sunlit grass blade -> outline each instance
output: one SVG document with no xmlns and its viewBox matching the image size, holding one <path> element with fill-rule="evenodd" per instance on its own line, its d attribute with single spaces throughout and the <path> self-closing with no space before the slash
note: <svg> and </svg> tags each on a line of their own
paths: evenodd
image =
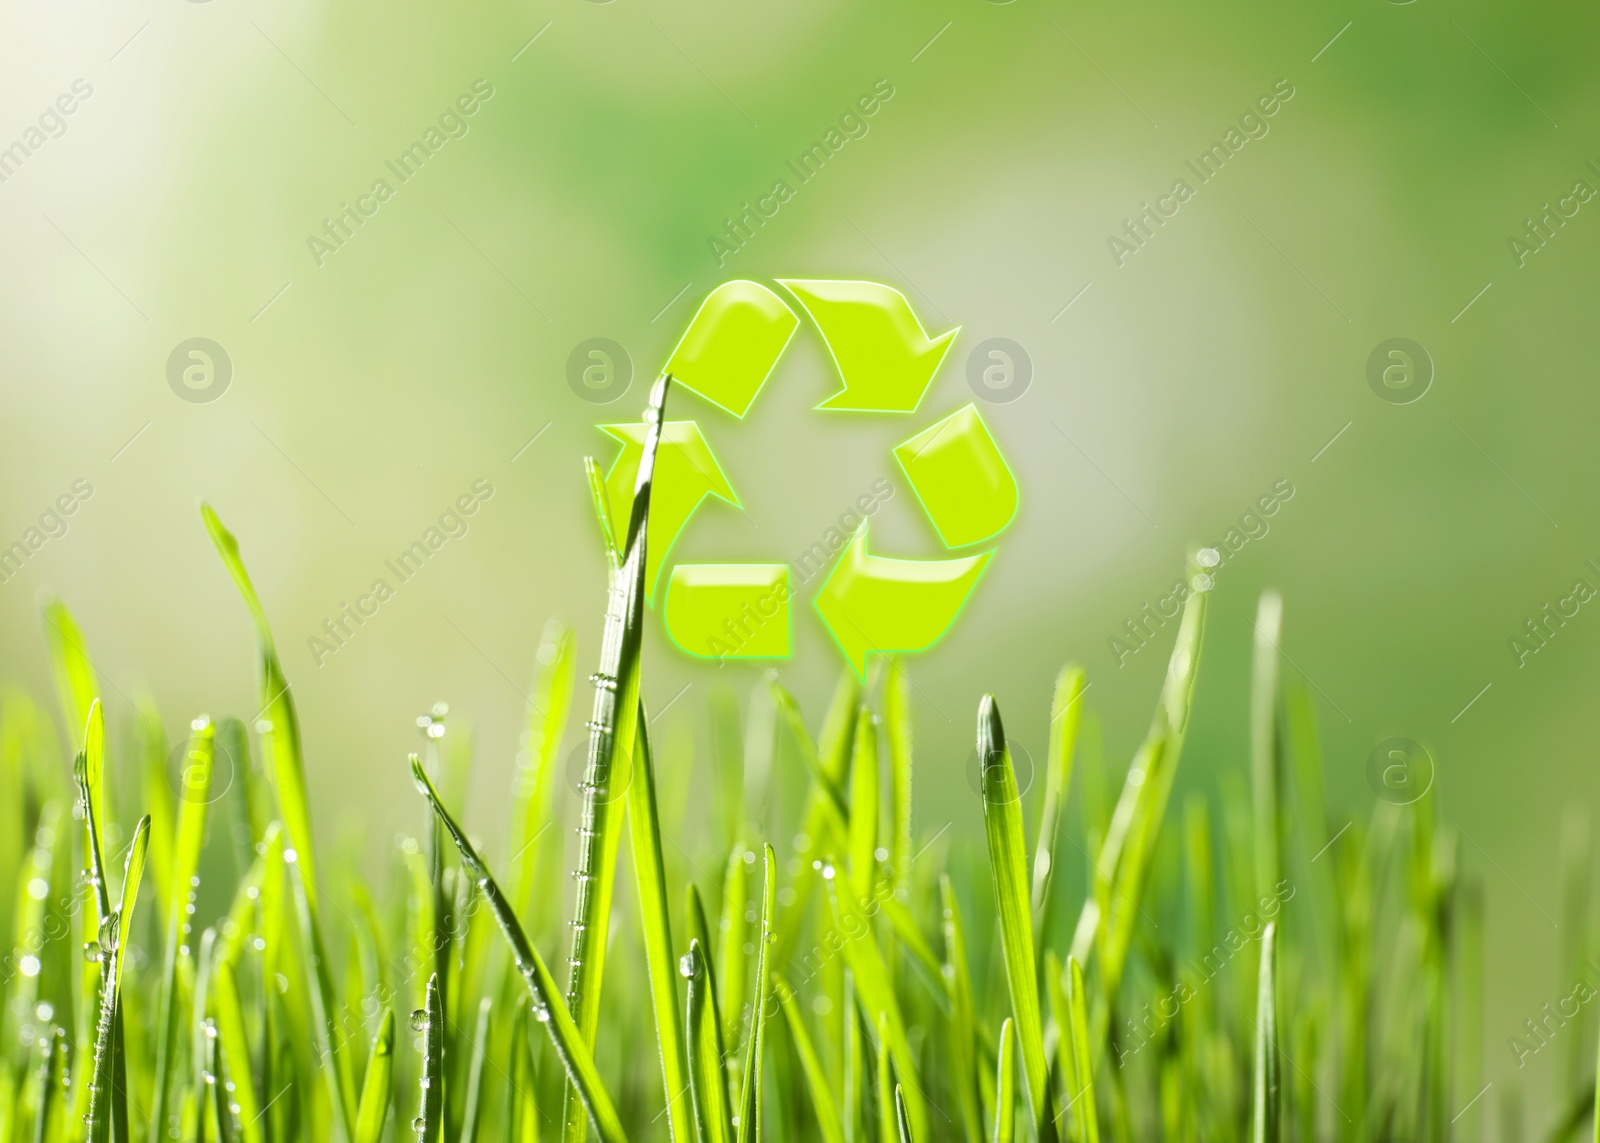
<svg viewBox="0 0 1600 1143">
<path fill-rule="evenodd" d="M 890 767 L 890 812 L 889 861 L 894 876 L 896 896 L 902 900 L 909 897 L 912 883 L 913 847 L 913 792 L 914 778 L 913 733 L 909 682 L 902 659 L 895 657 L 890 660 L 884 684 L 884 720 Z"/>
<path fill-rule="evenodd" d="M 574 636 L 571 630 L 553 621 L 546 626 L 537 655 L 540 667 L 528 713 L 526 740 L 518 756 L 516 796 L 513 818 L 511 875 L 515 889 L 514 903 L 519 916 L 528 921 L 540 870 L 540 838 L 552 823 L 551 806 L 564 729 L 570 705 L 574 670 Z"/>
<path fill-rule="evenodd" d="M 656 454 L 660 442 L 669 377 L 664 376 L 654 385 L 646 413 L 647 431 L 636 476 L 634 494 L 620 565 L 613 571 L 590 728 L 589 750 L 583 785 L 579 859 L 566 1000 L 586 1044 L 592 1047 L 596 1038 L 616 861 L 622 833 L 616 820 L 622 811 L 626 772 L 632 762 L 637 721 L 646 582 L 648 520 Z M 567 1143 L 581 1142 L 586 1128 L 575 1090 L 568 1087 L 563 1136 Z"/>
<path fill-rule="evenodd" d="M 878 1115 L 877 1136 L 880 1140 L 892 1141 L 897 1134 L 894 1100 L 894 1075 L 891 1062 L 886 1020 L 879 1017 L 876 1037 L 875 1082 L 876 1106 Z"/>
<path fill-rule="evenodd" d="M 350 1140 L 354 1129 L 353 1089 L 347 1058 L 341 1052 L 329 962 L 324 952 L 317 913 L 316 874 L 310 812 L 298 718 L 290 689 L 280 664 L 266 615 L 239 552 L 238 542 L 209 505 L 201 503 L 202 520 L 255 625 L 261 658 L 262 710 L 257 724 L 263 731 L 270 763 L 269 772 L 290 845 L 284 856 L 297 870 L 294 886 L 303 957 L 314 977 L 311 992 L 318 1042 L 340 1139 Z"/>
<path fill-rule="evenodd" d="M 846 1143 L 837 1104 L 809 1033 L 805 1026 L 805 1018 L 798 999 L 792 989 L 780 978 L 775 983 L 775 990 L 792 1037 L 823 1143 Z"/>
<path fill-rule="evenodd" d="M 756 967 L 750 1031 L 745 1048 L 745 1060 L 736 1136 L 738 1143 L 760 1143 L 762 1136 L 764 1104 L 763 1100 L 766 1016 L 771 982 L 770 953 L 773 941 L 774 912 L 776 903 L 776 857 L 771 845 L 763 846 L 763 886 L 756 956 Z"/>
<path fill-rule="evenodd" d="M 336 995 L 332 983 L 330 963 L 321 934 L 320 924 L 312 907 L 315 890 L 296 850 L 284 849 L 281 860 L 288 868 L 288 878 L 302 945 L 302 958 L 311 975 L 308 990 L 314 1036 L 319 1059 L 319 1066 L 330 1094 L 341 1139 L 350 1139 L 354 1133 L 354 1103 L 353 1080 L 344 1047 Z"/>
<path fill-rule="evenodd" d="M 484 1106 L 484 1076 L 489 1047 L 490 1025 L 493 1003 L 491 998 L 486 997 L 480 1000 L 468 1072 L 468 1083 L 464 1101 L 463 1124 L 459 1136 L 460 1143 L 475 1143 L 479 1135 Z"/>
<path fill-rule="evenodd" d="M 894 1100 L 896 1133 L 899 1143 L 912 1143 L 915 1137 L 910 1124 L 909 1116 L 902 1085 L 895 1085 Z"/>
<path fill-rule="evenodd" d="M 1048 1112 L 1047 1084 L 1048 1080 L 1033 933 L 1029 882 L 1021 801 L 997 704 L 992 695 L 985 695 L 979 708 L 977 746 L 981 769 L 985 825 L 990 870 L 999 916 L 1005 968 L 1023 1067 L 1024 1084 L 1037 1133 L 1042 1143 L 1055 1139 L 1055 1126 Z"/>
<path fill-rule="evenodd" d="M 634 867 L 664 1091 L 670 1139 L 683 1143 L 692 1143 L 687 1095 L 688 1070 L 677 1004 L 676 961 L 674 957 L 657 804 L 653 755 L 647 731 L 648 722 L 642 700 L 638 712 L 640 731 L 635 740 L 634 774 L 627 793 L 631 851 Z"/>
<path fill-rule="evenodd" d="M 701 992 L 706 1008 L 706 1021 L 704 1027 L 706 1058 L 712 1061 L 717 1080 L 716 1089 L 709 1097 L 720 1112 L 724 1135 L 731 1136 L 732 1105 L 727 1084 L 727 1062 L 729 1055 L 724 1035 L 718 987 L 718 973 L 711 951 L 713 947 L 706 915 L 698 889 L 691 881 L 686 890 L 686 929 L 690 943 L 698 941 L 705 977 Z M 691 1076 L 696 1074 L 694 1063 L 690 1061 Z M 692 1037 L 696 1034 L 689 1031 L 685 1037 Z"/>
<path fill-rule="evenodd" d="M 359 1101 L 355 1134 L 352 1143 L 381 1143 L 384 1128 L 389 1112 L 393 1092 L 394 1072 L 395 1016 L 392 1008 L 386 1007 L 368 1059 Z"/>
<path fill-rule="evenodd" d="M 893 1063 L 903 1081 L 912 1084 L 910 1107 L 913 1125 L 920 1137 L 926 1126 L 926 1112 L 916 1078 L 915 1058 L 911 1050 L 904 1017 L 877 942 L 871 938 L 870 919 L 862 914 L 870 899 L 864 902 L 849 899 L 849 884 L 831 864 L 823 869 L 823 879 L 828 891 L 833 932 L 827 942 L 830 949 L 836 944 L 850 972 L 861 1010 L 870 1023 L 884 1028 Z M 853 1020 L 853 1014 L 846 1012 L 846 1018 Z M 847 1103 L 845 1113 L 852 1113 Z"/>
<path fill-rule="evenodd" d="M 419 1080 L 419 1110 L 412 1122 L 416 1143 L 442 1143 L 444 1091 L 443 1058 L 445 1020 L 438 984 L 437 972 L 430 975 L 425 992 L 426 1002 L 418 1017 L 415 1013 L 412 1019 L 413 1028 L 422 1032 L 422 1071 Z"/>
<path fill-rule="evenodd" d="M 52 1121 L 59 1118 L 57 1107 L 65 1101 L 66 1070 L 69 1050 L 64 1029 L 48 1023 L 41 1029 L 39 1037 L 40 1061 L 35 1074 L 37 1086 L 33 1143 L 44 1143 L 67 1136 L 65 1128 L 51 1133 Z M 12 1112 L 13 1137 L 20 1143 L 24 1140 L 20 1130 L 20 1103 Z"/>
<path fill-rule="evenodd" d="M 261 661 L 261 710 L 257 725 L 264 735 L 269 762 L 268 770 L 289 839 L 309 882 L 316 884 L 313 839 L 298 716 L 289 684 L 283 673 L 267 617 L 240 554 L 237 540 L 208 504 L 201 503 L 202 520 L 255 625 Z"/>
<path fill-rule="evenodd" d="M 1276 984 L 1276 922 L 1269 922 L 1264 928 L 1261 939 L 1251 1094 L 1251 1143 L 1279 1143 L 1281 1107 L 1278 1050 Z"/>
<path fill-rule="evenodd" d="M 214 761 L 214 728 L 208 719 L 195 719 L 180 781 L 180 797 L 172 847 L 164 945 L 157 1025 L 155 1077 L 151 1103 L 151 1139 L 154 1143 L 167 1137 L 167 1120 L 179 1015 L 177 970 L 181 949 L 189 944 L 191 911 L 196 898 L 199 863 L 205 836 Z"/>
<path fill-rule="evenodd" d="M 696 1122 L 696 1136 L 700 1143 L 727 1143 L 732 1136 L 731 1116 L 721 1050 L 721 1035 L 716 1023 L 714 983 L 701 939 L 692 935 L 681 969 L 688 981 L 686 997 L 687 1031 L 687 1056 L 692 1107 Z"/>
<path fill-rule="evenodd" d="M 224 941 L 223 950 L 216 960 L 211 992 L 220 1055 L 231 1087 L 229 1101 L 239 1108 L 240 1138 L 246 1143 L 262 1143 L 263 1137 L 260 1111 L 261 1101 L 257 1092 L 244 1015 L 235 974 L 235 963 L 239 951 L 232 941 Z"/>
<path fill-rule="evenodd" d="M 1083 1125 L 1082 1143 L 1099 1143 L 1100 1132 L 1093 1073 L 1094 1058 L 1091 1046 L 1082 966 L 1075 958 L 1069 958 L 1068 965 L 1067 993 L 1070 1027 L 1062 1031 L 1071 1037 L 1072 1071 L 1074 1088 L 1070 1102 L 1077 1112 L 1078 1121 Z"/>
<path fill-rule="evenodd" d="M 1069 796 L 1079 728 L 1083 707 L 1082 699 L 1086 686 L 1086 674 L 1082 667 L 1070 665 L 1061 670 L 1057 678 L 1052 700 L 1046 766 L 1046 783 L 1032 868 L 1031 903 L 1037 933 L 1042 936 L 1047 930 L 1050 885 L 1053 877 L 1061 813 Z"/>
<path fill-rule="evenodd" d="M 473 879 L 511 947 L 514 968 L 527 984 L 537 1018 L 546 1025 L 552 1044 L 602 1143 L 622 1143 L 626 1139 L 616 1109 L 600 1080 L 590 1049 L 583 1039 L 542 958 L 530 944 L 512 908 L 481 858 L 440 800 L 437 792 L 417 758 L 412 757 L 412 773 L 418 789 L 428 800 L 457 849 L 467 876 Z"/>
<path fill-rule="evenodd" d="M 1250 715 L 1250 734 L 1254 822 L 1255 891 L 1260 895 L 1272 894 L 1280 878 L 1282 813 L 1280 794 L 1280 734 L 1277 715 L 1278 705 L 1279 642 L 1281 638 L 1282 600 L 1275 592 L 1266 592 L 1261 596 L 1256 617 Z"/>
<path fill-rule="evenodd" d="M 877 863 L 876 856 L 878 831 L 880 780 L 877 724 L 869 709 L 864 706 L 858 711 L 850 768 L 850 796 L 847 850 L 849 871 L 856 892 L 864 895 L 870 893 Z"/>
<path fill-rule="evenodd" d="M 120 1058 L 123 1050 L 117 1032 L 120 1016 L 120 998 L 124 969 L 130 946 L 128 940 L 142 876 L 148 842 L 149 821 L 147 817 L 139 821 L 129 848 L 119 905 L 103 917 L 98 955 L 102 976 L 102 983 L 86 1127 L 90 1143 L 103 1143 L 116 1138 L 120 1143 L 129 1137 L 127 1091 L 113 1080 L 126 1067 Z"/>
<path fill-rule="evenodd" d="M 794 855 L 796 873 L 792 886 L 794 901 L 786 910 L 779 928 L 774 957 L 775 963 L 788 964 L 805 917 L 810 894 L 816 882 L 814 864 L 827 849 L 829 807 L 823 803 L 831 796 L 836 805 L 840 802 L 839 792 L 847 776 L 854 737 L 854 724 L 860 697 L 860 688 L 852 670 L 841 672 L 818 739 L 815 745 L 797 716 L 790 723 L 796 747 L 805 756 L 808 752 L 834 791 L 830 796 L 814 782 L 810 791 L 798 836 L 806 840 Z"/>
<path fill-rule="evenodd" d="M 1002 1024 L 998 1044 L 995 1085 L 995 1112 L 991 1143 L 1012 1143 L 1014 1136 L 1014 1123 L 1016 1099 L 1016 1038 L 1013 1018 L 1007 1016 Z"/>
<path fill-rule="evenodd" d="M 982 1125 L 978 1055 L 976 1051 L 976 1018 L 963 924 L 949 874 L 941 874 L 939 883 L 944 947 L 943 977 L 949 998 L 950 1024 L 950 1082 L 955 1090 L 957 1107 L 964 1136 L 968 1143 L 980 1143 L 984 1136 Z"/>
<path fill-rule="evenodd" d="M 172 792 L 167 772 L 167 746 L 159 712 L 149 705 L 141 705 L 136 725 L 136 739 L 143 779 L 141 787 L 146 812 L 151 818 L 151 834 L 147 858 L 158 915 L 164 917 L 170 914 L 173 889 L 171 884 L 175 815 Z"/>
<path fill-rule="evenodd" d="M 47 600 L 44 605 L 44 616 L 57 688 L 68 728 L 73 737 L 73 750 L 81 750 L 84 744 L 82 733 L 87 724 L 91 705 L 100 699 L 95 671 L 81 630 L 65 604 L 57 600 Z"/>
<path fill-rule="evenodd" d="M 1097 947 L 1101 955 L 1100 977 L 1107 1004 L 1115 999 L 1140 910 L 1148 870 L 1164 816 L 1188 726 L 1203 637 L 1208 594 L 1197 589 L 1188 595 L 1153 722 L 1129 769 L 1093 868 L 1094 891 L 1085 903 L 1073 936 L 1071 955 L 1082 964 Z"/>
<path fill-rule="evenodd" d="M 721 1034 L 726 1050 L 735 1052 L 740 1044 L 744 998 L 748 975 L 748 957 L 745 950 L 750 926 L 747 916 L 748 879 L 744 857 L 748 851 L 742 843 L 736 843 L 730 851 L 724 871 L 716 975 L 720 978 L 719 1009 L 722 1021 Z M 712 946 L 708 944 L 704 948 L 709 952 Z"/>
</svg>

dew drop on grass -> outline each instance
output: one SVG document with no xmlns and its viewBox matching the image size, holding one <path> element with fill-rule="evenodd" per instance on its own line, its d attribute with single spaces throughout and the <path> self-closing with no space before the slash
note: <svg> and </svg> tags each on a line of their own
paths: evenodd
<svg viewBox="0 0 1600 1143">
<path fill-rule="evenodd" d="M 91 941 L 85 943 L 83 952 L 85 960 L 90 963 L 101 963 L 104 957 L 104 951 L 100 945 L 96 942 Z"/>
<path fill-rule="evenodd" d="M 692 954 L 684 954 L 679 960 L 679 967 L 680 975 L 687 979 L 693 978 L 694 974 L 694 964 Z"/>
<path fill-rule="evenodd" d="M 427 1013 L 425 1009 L 417 1009 L 410 1012 L 409 1022 L 411 1029 L 416 1032 L 424 1032 L 428 1027 L 429 1023 Z"/>
</svg>

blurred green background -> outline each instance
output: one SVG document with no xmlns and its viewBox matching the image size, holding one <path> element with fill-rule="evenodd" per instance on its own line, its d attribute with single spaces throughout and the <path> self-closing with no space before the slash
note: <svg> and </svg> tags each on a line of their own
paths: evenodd
<svg viewBox="0 0 1600 1143">
<path fill-rule="evenodd" d="M 1050 685 L 1062 661 L 1086 663 L 1110 758 L 1123 766 L 1152 709 L 1174 626 L 1120 666 L 1108 642 L 1281 480 L 1295 493 L 1218 572 L 1197 719 L 1179 784 L 1203 788 L 1244 767 L 1250 619 L 1263 586 L 1286 595 L 1285 654 L 1317 694 L 1336 806 L 1368 809 L 1367 754 L 1392 735 L 1424 741 L 1438 758 L 1434 795 L 1488 893 L 1488 1078 L 1542 1092 L 1555 1054 L 1517 1065 L 1505 1041 L 1573 982 L 1555 979 L 1559 820 L 1600 795 L 1593 759 L 1600 603 L 1586 604 L 1522 663 L 1509 641 L 1581 579 L 1600 589 L 1600 523 L 1592 473 L 1600 201 L 1580 206 L 1525 258 L 1508 243 L 1579 181 L 1600 182 L 1600 85 L 1591 59 L 1600 17 L 1590 5 L 1036 3 L 895 5 L 436 4 L 22 3 L 0 11 L 0 148 L 0 250 L 6 447 L 0 453 L 0 547 L 19 541 L 78 480 L 93 491 L 0 588 L 3 681 L 49 697 L 39 593 L 65 598 L 85 628 L 115 724 L 151 695 L 177 741 L 191 716 L 256 710 L 253 635 L 195 510 L 205 496 L 240 537 L 296 689 L 321 828 L 362 819 L 371 852 L 419 812 L 401 766 L 419 713 L 440 698 L 477 733 L 470 818 L 497 837 L 539 631 L 552 615 L 575 624 L 584 669 L 596 663 L 605 585 L 580 459 L 615 453 L 595 424 L 630 419 L 701 296 L 726 277 L 869 277 L 904 290 L 929 330 L 962 329 L 918 416 L 833 419 L 810 408 L 837 386 L 814 337 L 803 333 L 745 423 L 680 392 L 672 412 L 699 419 L 746 509 L 708 504 L 677 545 L 682 559 L 793 560 L 881 477 L 897 490 L 875 519 L 874 549 L 913 557 L 940 551 L 888 452 L 912 430 L 972 399 L 966 362 L 980 341 L 1008 337 L 1025 350 L 1033 380 L 1017 401 L 979 404 L 1021 481 L 1022 507 L 964 618 L 934 651 L 916 658 L 920 832 L 978 830 L 982 810 L 962 778 L 980 693 L 998 694 L 1016 739 L 1042 755 Z M 494 489 L 469 525 L 320 668 L 305 642 L 479 479 Z M 703 736 L 710 696 L 745 692 L 763 665 L 708 666 L 680 656 L 653 625 L 645 673 L 652 704 Z M 1368 383 L 1368 355 L 1392 337 L 1414 339 L 1432 360 L 1432 386 L 1411 404 L 1382 400 Z M 569 354 L 596 336 L 625 348 L 633 384 L 613 405 L 588 404 L 567 383 Z M 784 675 L 815 720 L 842 662 L 807 606 Z M 233 374 L 218 400 L 185 401 L 168 382 L 168 356 L 196 336 L 221 345 Z M 1186 168 L 1284 80 L 1294 93 L 1207 183 Z M 493 92 L 407 182 L 386 168 L 474 86 Z M 894 93 L 808 182 L 787 168 L 883 82 Z M 1181 178 L 1197 193 L 1120 266 L 1107 241 Z M 795 193 L 741 248 L 719 259 L 710 239 L 782 177 Z M 383 177 L 395 193 L 321 264 L 307 241 Z"/>
</svg>

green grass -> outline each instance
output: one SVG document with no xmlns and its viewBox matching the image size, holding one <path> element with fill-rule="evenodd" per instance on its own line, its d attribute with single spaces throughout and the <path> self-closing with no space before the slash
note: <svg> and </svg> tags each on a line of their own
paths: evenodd
<svg viewBox="0 0 1600 1143">
<path fill-rule="evenodd" d="M 865 688 L 847 675 L 815 725 L 774 676 L 755 685 L 751 702 L 793 799 L 747 792 L 737 705 L 719 704 L 716 781 L 696 795 L 716 837 L 673 836 L 661 807 L 683 804 L 690 768 L 674 747 L 658 758 L 640 682 L 651 443 L 621 542 L 599 503 L 612 583 L 580 802 L 564 817 L 554 796 L 572 698 L 574 636 L 559 624 L 545 630 L 499 859 L 486 858 L 458 816 L 465 763 L 434 738 L 391 778 L 419 790 L 419 837 L 398 839 L 387 878 L 365 878 L 347 858 L 315 851 L 306 761 L 292 692 L 237 541 L 208 506 L 201 516 L 253 622 L 262 692 L 254 719 L 195 719 L 181 774 L 169 774 L 157 716 L 141 711 L 131 750 L 109 739 L 84 633 L 58 601 L 44 615 L 73 765 L 61 758 L 47 718 L 23 695 L 0 705 L 0 791 L 18 836 L 0 851 L 0 914 L 14 945 L 1 977 L 0 1143 L 497 1141 L 666 1140 L 677 1143 L 1169 1140 L 1174 1143 L 1481 1139 L 1482 1110 L 1451 1120 L 1481 1086 L 1482 896 L 1430 801 L 1353 815 L 1326 806 L 1313 704 L 1303 684 L 1279 669 L 1287 609 L 1269 594 L 1257 615 L 1246 759 L 1202 759 L 1226 780 L 1169 815 L 1203 649 L 1207 595 L 1189 596 L 1148 732 L 1121 773 L 1102 756 L 1085 672 L 1068 665 L 1057 678 L 1041 788 L 1020 790 L 995 698 L 976 703 L 983 843 L 914 816 L 917 762 L 906 664 L 893 661 Z M 1586 925 L 1590 832 L 1577 820 L 1564 833 L 1564 921 Z M 1593 1104 L 1582 1047 L 1563 1046 L 1557 1130 L 1574 1138 Z M 559 834 L 576 816 L 576 878 L 560 867 Z M 235 760 L 236 781 L 214 790 L 218 747 Z M 544 958 L 565 955 L 567 979 L 558 982 Z M 665 386 L 652 393 L 651 420 L 662 418 Z"/>
</svg>

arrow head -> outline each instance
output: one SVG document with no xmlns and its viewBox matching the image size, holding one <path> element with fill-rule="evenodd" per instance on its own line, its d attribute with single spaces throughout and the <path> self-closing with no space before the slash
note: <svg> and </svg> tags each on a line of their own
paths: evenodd
<svg viewBox="0 0 1600 1143">
<path fill-rule="evenodd" d="M 648 600 L 653 604 L 658 576 L 674 543 L 704 499 L 711 495 L 739 509 L 743 507 L 700 429 L 695 421 L 670 421 L 663 424 L 657 453 L 649 510 L 645 578 Z M 641 422 L 597 426 L 623 446 L 604 481 L 615 541 L 620 548 L 627 536 L 614 533 L 626 527 L 648 426 Z"/>
<path fill-rule="evenodd" d="M 915 412 L 944 359 L 960 326 L 930 339 L 905 296 L 892 287 L 873 282 L 850 280 L 779 280 L 793 294 L 817 326 L 829 348 L 844 387 L 815 407 L 821 410 L 844 411 Z"/>
<path fill-rule="evenodd" d="M 944 560 L 903 560 L 869 555 L 867 541 L 867 524 L 864 520 L 813 601 L 815 608 L 859 678 L 865 680 L 868 655 L 923 651 L 937 643 L 958 617 L 994 553 L 990 551 L 964 558 Z"/>
</svg>

